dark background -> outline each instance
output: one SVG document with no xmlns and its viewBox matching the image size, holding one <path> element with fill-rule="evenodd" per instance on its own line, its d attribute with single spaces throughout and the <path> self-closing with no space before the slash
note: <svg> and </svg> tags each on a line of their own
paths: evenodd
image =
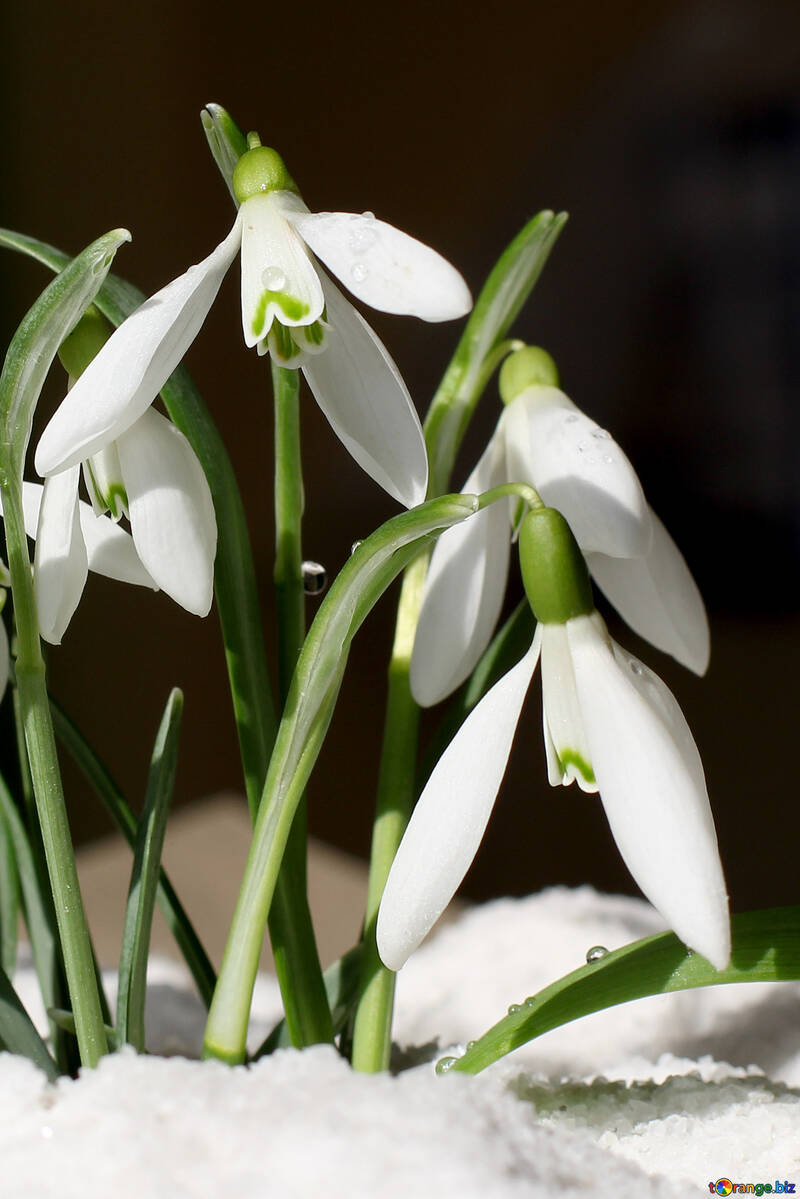
<svg viewBox="0 0 800 1199">
<path fill-rule="evenodd" d="M 733 902 L 739 908 L 797 901 L 796 682 L 800 653 L 798 606 L 798 322 L 800 302 L 800 12 L 794 0 L 707 0 L 686 6 L 651 0 L 483 5 L 409 3 L 392 8 L 362 3 L 268 7 L 152 2 L 131 6 L 44 2 L 5 8 L 0 222 L 75 252 L 110 227 L 129 226 L 135 240 L 119 252 L 115 268 L 149 293 L 207 254 L 230 227 L 233 209 L 206 147 L 198 116 L 203 103 L 215 100 L 281 150 L 311 209 L 373 211 L 443 251 L 477 290 L 494 259 L 528 217 L 541 208 L 567 209 L 572 217 L 515 331 L 556 355 L 566 391 L 628 449 L 652 501 L 683 548 L 709 603 L 714 651 L 708 679 L 698 680 L 612 622 L 612 631 L 665 677 L 690 720 L 705 761 Z M 51 654 L 52 688 L 92 738 L 135 805 L 143 794 L 149 749 L 168 688 L 177 682 L 187 693 L 178 801 L 242 788 L 215 615 L 200 622 L 165 598 L 93 577 L 62 646 Z M 475 897 L 526 892 L 555 881 L 632 891 L 596 799 L 545 784 L 538 689 L 534 687 L 496 814 L 464 890 Z M 241 341 L 235 269 L 187 360 L 241 474 L 272 650 L 271 421 L 267 371 Z M 310 821 L 314 833 L 362 855 L 368 847 L 393 611 L 385 601 L 358 638 L 336 718 L 311 786 Z M 306 554 L 336 572 L 356 541 L 396 508 L 354 465 L 305 395 Z M 423 413 L 460 330 L 377 315 L 374 320 Z M 40 268 L 3 251 L 0 310 L 5 343 L 46 279 Z M 82 781 L 67 774 L 75 836 L 96 836 L 107 827 Z M 474 423 L 454 482 L 461 482 L 497 419 L 500 401 L 491 386 Z M 39 412 L 49 414 L 64 388 L 55 371 Z"/>
</svg>

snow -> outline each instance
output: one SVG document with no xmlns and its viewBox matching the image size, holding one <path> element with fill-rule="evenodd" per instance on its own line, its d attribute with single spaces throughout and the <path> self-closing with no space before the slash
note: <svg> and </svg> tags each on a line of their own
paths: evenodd
<svg viewBox="0 0 800 1199">
<path fill-rule="evenodd" d="M 172 1199 L 208 1197 L 434 1197 L 671 1196 L 708 1192 L 709 1184 L 723 1177 L 740 1182 L 800 1182 L 800 984 L 788 983 L 721 987 L 657 997 L 609 1010 L 547 1034 L 476 1077 L 434 1074 L 432 1061 L 484 1032 L 508 1007 L 582 962 L 590 945 L 613 947 L 660 929 L 657 915 L 643 902 L 580 890 L 553 889 L 522 900 L 503 900 L 471 910 L 435 934 L 400 973 L 395 1038 L 405 1047 L 427 1045 L 430 1061 L 393 1077 L 356 1076 L 330 1047 L 282 1051 L 245 1069 L 175 1057 L 139 1056 L 130 1051 L 104 1059 L 97 1070 L 51 1085 L 25 1060 L 0 1055 L 0 1152 L 3 1199 L 72 1199 L 107 1195 Z M 148 1043 L 153 1052 L 196 1054 L 202 1033 L 203 1013 L 180 968 L 159 958 L 151 964 L 148 997 Z M 275 980 L 263 974 L 255 994 L 251 1043 L 258 1044 L 280 1008 Z M 30 969 L 21 969 L 17 982 L 32 1012 L 41 1019 Z"/>
</svg>

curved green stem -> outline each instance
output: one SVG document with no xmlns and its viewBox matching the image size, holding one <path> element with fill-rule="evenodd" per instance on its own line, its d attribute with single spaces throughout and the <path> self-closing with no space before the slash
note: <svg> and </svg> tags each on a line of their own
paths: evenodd
<svg viewBox="0 0 800 1199">
<path fill-rule="evenodd" d="M 269 931 L 291 1042 L 298 1047 L 333 1040 L 333 1027 L 307 899 L 307 844 L 305 799 L 299 800 L 277 881 L 269 917 Z M 278 664 L 280 705 L 284 708 L 305 634 L 305 596 L 303 584 L 301 526 L 304 503 L 301 456 L 298 371 L 272 366 L 275 407 L 275 551 L 274 580 L 276 591 L 278 626 Z"/>
</svg>

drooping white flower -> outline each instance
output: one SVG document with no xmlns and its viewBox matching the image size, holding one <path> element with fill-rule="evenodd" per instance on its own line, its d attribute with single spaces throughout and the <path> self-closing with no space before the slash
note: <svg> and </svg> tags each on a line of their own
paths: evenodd
<svg viewBox="0 0 800 1199">
<path fill-rule="evenodd" d="M 23 482 L 23 510 L 26 534 L 37 542 L 34 566 L 34 583 L 40 631 L 45 640 L 53 644 L 59 644 L 81 597 L 88 569 L 112 579 L 158 590 L 157 585 L 141 563 L 130 534 L 106 516 L 96 516 L 89 504 L 77 500 L 77 472 L 76 466 L 73 499 L 73 481 L 68 471 L 52 481 L 57 493 L 49 501 L 52 505 L 52 519 L 42 527 L 40 521 L 45 488 L 39 483 Z"/>
<path fill-rule="evenodd" d="M 240 207 L 230 234 L 211 255 L 150 298 L 124 322 L 83 375 L 48 425 L 37 448 L 36 470 L 46 477 L 86 458 L 122 434 L 147 409 L 196 336 L 231 263 L 241 248 L 243 329 L 246 342 L 288 367 L 301 367 L 323 412 L 355 460 L 393 496 L 409 507 L 423 500 L 427 485 L 427 457 L 419 419 L 397 369 L 380 341 L 313 259 L 311 251 L 337 274 L 357 297 L 383 311 L 415 315 L 429 321 L 452 319 L 468 312 L 472 300 L 461 275 L 433 250 L 369 214 L 309 213 L 276 151 L 260 146 L 248 151 L 237 164 L 233 184 Z"/>
<path fill-rule="evenodd" d="M 698 674 L 706 672 L 709 654 L 708 624 L 702 598 L 680 551 L 646 500 L 633 466 L 610 435 L 582 412 L 555 386 L 536 384 L 522 388 L 506 405 L 487 448 L 462 490 L 477 492 L 511 481 L 532 484 L 547 504 L 561 511 L 570 525 L 597 584 L 633 630 Z M 426 707 L 445 697 L 469 676 L 488 643 L 500 613 L 506 586 L 512 528 L 508 509 L 496 503 L 441 536 L 432 555 L 412 659 L 411 684 L 415 700 Z"/>
<path fill-rule="evenodd" d="M 433 771 L 415 809 L 390 872 L 378 916 L 377 935 L 380 957 L 389 968 L 398 970 L 434 924 L 457 889 L 477 852 L 501 783 L 530 681 L 541 655 L 544 735 L 550 784 L 564 786 L 576 780 L 583 791 L 599 792 L 619 851 L 639 887 L 680 937 L 720 969 L 728 963 L 730 944 L 727 898 L 701 761 L 690 731 L 673 695 L 656 675 L 612 641 L 600 616 L 592 608 L 587 579 L 584 598 L 566 605 L 576 615 L 540 621 L 529 653 L 490 690 L 468 716 Z"/>
</svg>

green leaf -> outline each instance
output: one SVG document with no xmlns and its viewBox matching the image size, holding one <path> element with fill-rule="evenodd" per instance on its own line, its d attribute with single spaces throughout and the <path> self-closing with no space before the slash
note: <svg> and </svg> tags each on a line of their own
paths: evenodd
<svg viewBox="0 0 800 1199">
<path fill-rule="evenodd" d="M 0 469 L 21 478 L 34 412 L 44 380 L 60 344 L 92 301 L 106 276 L 116 251 L 123 241 L 130 240 L 128 230 L 115 230 L 95 241 L 74 259 L 65 262 L 61 271 L 38 298 L 17 329 L 7 352 L 0 380 Z"/>
<path fill-rule="evenodd" d="M 218 542 L 215 566 L 215 588 L 248 797 L 252 809 L 260 797 L 276 729 L 276 720 L 266 659 L 255 570 L 244 509 L 233 468 L 218 431 L 185 367 L 179 366 L 160 392 L 172 420 L 188 439 L 202 465 L 212 493 L 218 528 Z M 117 326 L 147 298 L 139 290 L 113 274 L 107 278 L 95 301 L 99 310 Z M 26 254 L 57 272 L 71 260 L 61 251 L 32 237 L 0 229 L 0 245 Z"/>
<path fill-rule="evenodd" d="M 234 169 L 238 160 L 247 150 L 247 139 L 228 113 L 221 105 L 211 103 L 201 111 L 201 119 L 208 144 L 217 166 L 225 181 L 232 198 L 236 202 L 232 182 Z"/>
<path fill-rule="evenodd" d="M 424 786 L 434 767 L 468 715 L 490 688 L 514 666 L 518 663 L 530 647 L 536 624 L 529 602 L 524 597 L 490 643 L 469 678 L 455 693 L 443 719 L 432 737 L 420 770 L 418 795 Z"/>
<path fill-rule="evenodd" d="M 0 970 L 0 1048 L 28 1058 L 44 1072 L 50 1081 L 54 1081 L 60 1076 L 58 1068 L 4 971 Z"/>
<path fill-rule="evenodd" d="M 139 826 L 138 820 L 106 768 L 77 728 L 51 696 L 50 701 L 54 727 L 58 739 L 67 749 L 131 848 L 135 847 Z M 209 1006 L 216 982 L 215 971 L 201 942 L 167 875 L 162 868 L 160 872 L 157 893 L 158 905 L 191 973 L 205 1006 Z"/>
<path fill-rule="evenodd" d="M 144 1020 L 147 962 L 161 857 L 177 765 L 178 742 L 183 706 L 183 694 L 174 687 L 167 701 L 152 753 L 145 805 L 139 825 L 127 904 L 120 959 L 116 1026 L 119 1043 L 129 1043 L 140 1052 L 144 1051 L 145 1031 Z"/>
<path fill-rule="evenodd" d="M 74 1013 L 68 1009 L 58 1008 L 49 1008 L 47 1014 L 51 1021 L 64 1031 L 76 1037 L 76 1029 Z M 115 1028 L 107 1022 L 104 1026 L 110 1049 L 114 1051 L 121 1047 L 117 1040 L 117 1034 Z"/>
<path fill-rule="evenodd" d="M 520 1046 L 553 1029 L 589 1014 L 643 997 L 699 987 L 730 983 L 800 979 L 800 906 L 735 914 L 731 919 L 732 951 L 730 967 L 718 972 L 702 956 L 687 949 L 674 933 L 663 933 L 631 943 L 573 971 L 516 1006 L 468 1049 L 464 1055 L 444 1067 L 476 1074 Z"/>
<path fill-rule="evenodd" d="M 328 1002 L 331 1012 L 334 1036 L 338 1035 L 343 1029 L 357 997 L 359 984 L 362 947 L 359 943 L 329 966 L 324 972 L 323 978 Z M 252 1060 L 271 1054 L 277 1049 L 291 1047 L 292 1043 L 287 1021 L 283 1019 L 278 1022 L 253 1055 Z"/>
<path fill-rule="evenodd" d="M 504 252 L 491 272 L 476 302 L 453 357 L 427 414 L 424 426 L 431 462 L 430 495 L 447 489 L 460 444 L 476 404 L 491 373 L 510 349 L 514 348 L 512 343 L 502 344 L 508 330 L 529 296 L 567 218 L 565 213 L 558 214 L 545 210 L 529 221 Z"/>
<path fill-rule="evenodd" d="M 0 961 L 7 976 L 13 979 L 16 967 L 18 940 L 18 928 L 20 913 L 20 887 L 12 836 L 6 820 L 0 810 Z"/>
</svg>

